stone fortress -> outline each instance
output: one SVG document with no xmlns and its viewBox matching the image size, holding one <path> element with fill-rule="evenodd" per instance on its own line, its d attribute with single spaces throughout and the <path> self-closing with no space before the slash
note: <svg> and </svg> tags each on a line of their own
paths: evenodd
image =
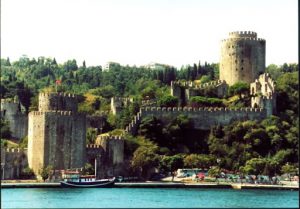
<svg viewBox="0 0 300 209">
<path fill-rule="evenodd" d="M 134 118 L 130 124 L 126 127 L 126 131 L 132 134 L 135 134 L 143 117 L 150 115 L 160 118 L 163 122 L 167 122 L 181 114 L 185 115 L 192 120 L 195 129 L 209 130 L 212 127 L 218 125 L 227 125 L 234 121 L 249 120 L 261 120 L 276 112 L 276 100 L 275 83 L 265 71 L 265 40 L 257 37 L 256 32 L 244 31 L 239 32 L 233 32 L 229 33 L 229 39 L 223 40 L 221 46 L 220 71 L 220 79 L 202 84 L 197 84 L 191 81 L 182 82 L 180 81 L 172 81 L 170 92 L 172 96 L 176 96 L 179 100 L 179 107 L 159 108 L 161 107 L 142 107 L 139 112 Z M 238 82 L 244 82 L 250 84 L 251 107 L 235 109 L 211 107 L 199 108 L 185 107 L 192 96 L 200 96 L 204 90 L 210 89 L 218 98 L 225 97 L 228 87 Z"/>
<path fill-rule="evenodd" d="M 39 110 L 31 112 L 29 114 L 28 143 L 28 158 L 29 166 L 37 175 L 41 168 L 50 165 L 56 170 L 60 170 L 83 167 L 85 163 L 85 156 L 86 120 L 85 115 L 77 113 L 77 99 L 75 95 L 67 94 L 55 94 L 39 93 Z"/>
<path fill-rule="evenodd" d="M 25 111 L 25 109 L 21 104 L 17 96 L 12 100 L 13 99 L 1 99 L 1 117 L 8 121 L 12 137 L 16 139 L 20 139 L 26 136 L 27 136 L 28 126 L 28 117 Z"/>
<path fill-rule="evenodd" d="M 228 85 L 232 85 L 237 82 L 242 81 L 248 83 L 254 82 L 257 77 L 265 71 L 265 51 L 266 43 L 264 39 L 258 38 L 256 32 L 245 31 L 243 32 L 231 32 L 228 39 L 222 40 L 221 45 L 220 70 L 220 80 L 225 80 Z"/>
<path fill-rule="evenodd" d="M 192 121 L 195 129 L 207 130 L 216 125 L 226 125 L 234 121 L 251 120 L 261 120 L 276 112 L 276 98 L 275 83 L 265 71 L 265 40 L 257 38 L 257 33 L 245 31 L 246 32 L 233 32 L 229 34 L 229 39 L 223 40 L 221 46 L 220 79 L 203 84 L 199 84 L 189 81 L 184 82 L 171 81 L 170 94 L 179 98 L 179 107 L 157 107 L 155 101 L 143 101 L 140 110 L 125 130 L 128 133 L 135 135 L 143 117 L 152 115 L 166 122 L 176 117 L 180 114 L 187 115 Z M 125 166 L 124 143 L 122 136 L 108 136 L 98 135 L 95 144 L 86 145 L 86 128 L 91 126 L 91 121 L 87 120 L 88 116 L 77 113 L 77 96 L 69 94 L 59 94 L 55 93 L 49 94 L 39 93 L 39 110 L 29 113 L 28 126 L 28 152 L 24 150 L 1 150 L 1 155 L 6 153 L 10 160 L 22 152 L 22 166 L 26 166 L 26 159 L 37 175 L 42 167 L 52 165 L 56 170 L 82 168 L 86 162 L 93 163 L 96 159 L 97 163 L 98 177 L 124 175 Z M 216 96 L 222 98 L 226 93 L 229 86 L 239 81 L 250 83 L 251 107 L 235 109 L 210 107 L 198 108 L 186 107 L 190 97 L 200 95 L 205 90 L 210 89 Z M 111 101 L 111 111 L 114 115 L 119 113 L 123 108 L 133 102 L 132 98 L 119 98 L 113 97 Z M 16 171 L 11 171 L 10 161 L 5 163 L 7 167 L 2 167 L 2 172 L 6 171 L 5 179 L 16 177 Z M 93 123 L 95 128 L 104 123 L 105 118 L 100 118 L 101 122 Z M 10 120 L 16 120 L 18 118 L 6 117 Z"/>
</svg>

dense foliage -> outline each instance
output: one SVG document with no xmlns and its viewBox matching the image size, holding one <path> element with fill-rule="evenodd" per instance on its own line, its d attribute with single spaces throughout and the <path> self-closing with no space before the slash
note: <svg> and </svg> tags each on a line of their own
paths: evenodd
<svg viewBox="0 0 300 209">
<path fill-rule="evenodd" d="M 299 119 L 298 64 L 285 64 L 281 66 L 273 65 L 268 66 L 266 70 L 276 82 L 277 100 L 277 114 L 260 122 L 252 121 L 236 122 L 224 127 L 215 127 L 209 131 L 203 131 L 195 130 L 192 123 L 186 116 L 180 115 L 172 120 L 164 122 L 155 117 L 144 117 L 139 127 L 138 136 L 126 136 L 125 153 L 130 160 L 132 169 L 141 171 L 143 176 L 148 176 L 147 170 L 155 167 L 165 171 L 173 171 L 181 167 L 213 167 L 210 171 L 213 175 L 222 168 L 238 172 L 255 174 L 262 173 L 272 175 L 276 173 L 294 172 L 297 167 L 299 152 Z M 108 122 L 103 131 L 111 131 L 115 129 L 124 129 L 129 123 L 142 105 L 141 100 L 155 101 L 157 106 L 166 107 L 178 106 L 178 98 L 170 96 L 170 81 L 175 80 L 190 80 L 204 83 L 218 78 L 219 70 L 219 64 L 193 64 L 176 69 L 171 66 L 155 69 L 144 67 L 112 65 L 109 70 L 103 70 L 101 66 L 87 66 L 84 61 L 80 67 L 74 59 L 59 65 L 54 58 L 41 57 L 37 59 L 24 56 L 17 61 L 11 63 L 9 59 L 1 59 L 1 79 L 0 90 L 1 98 L 12 98 L 17 94 L 26 111 L 37 110 L 37 98 L 38 92 L 68 92 L 82 95 L 82 99 L 79 105 L 79 111 L 94 115 L 106 113 L 110 110 L 110 98 L 114 96 L 131 96 L 135 101 L 126 107 L 117 115 L 107 114 Z M 199 96 L 191 97 L 188 105 L 194 107 L 212 106 L 217 107 L 245 107 L 250 106 L 249 84 L 237 83 L 229 88 L 225 98 L 218 98 L 211 89 L 207 89 Z M 11 137 L 7 122 L 1 120 L 1 137 L 7 139 Z M 87 143 L 94 143 L 97 133 L 95 129 L 87 129 Z M 49 174 L 49 168 L 44 168 L 42 172 L 45 180 Z M 21 147 L 25 146 L 27 138 L 26 137 L 20 142 Z M 92 171 L 87 166 L 86 170 Z M 2 144 L 7 143 L 1 140 Z"/>
</svg>

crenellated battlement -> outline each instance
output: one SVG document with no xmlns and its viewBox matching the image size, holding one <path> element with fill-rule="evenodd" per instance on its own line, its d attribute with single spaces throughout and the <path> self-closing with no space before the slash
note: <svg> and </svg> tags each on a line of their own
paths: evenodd
<svg viewBox="0 0 300 209">
<path fill-rule="evenodd" d="M 71 112 L 73 111 L 50 111 L 46 112 L 40 111 L 33 111 L 28 114 L 33 115 L 58 115 L 65 116 L 76 115 L 74 114 Z M 81 115 L 77 113 L 76 116 L 77 115 Z"/>
<path fill-rule="evenodd" d="M 128 105 L 133 102 L 133 98 L 127 97 L 111 97 L 111 110 L 114 115 L 115 115 L 120 111 L 121 111 L 122 108 Z"/>
<path fill-rule="evenodd" d="M 10 98 L 6 98 L 8 99 L 1 99 L 1 104 L 18 104 L 18 102 L 16 102 L 12 99 Z"/>
<path fill-rule="evenodd" d="M 98 149 L 102 148 L 102 146 L 97 144 L 87 144 L 86 147 L 88 149 Z"/>
<path fill-rule="evenodd" d="M 15 148 L 6 148 L 3 150 L 7 153 L 22 153 L 27 152 L 27 149 Z"/>
<path fill-rule="evenodd" d="M 103 136 L 99 135 L 97 138 L 101 140 L 123 140 L 125 139 L 121 136 L 117 135 Z"/>
<path fill-rule="evenodd" d="M 238 112 L 261 112 L 264 110 L 261 108 L 232 108 L 214 107 L 201 107 L 197 108 L 189 107 L 185 107 L 144 107 L 140 108 L 140 112 L 134 117 L 141 117 L 142 114 L 146 112 L 189 112 L 231 112 L 229 111 Z M 269 98 L 271 97 L 267 97 L 265 98 Z"/>
<path fill-rule="evenodd" d="M 80 96 L 78 95 L 66 93 L 39 93 L 39 111 L 48 111 L 55 110 L 68 111 L 72 111 L 77 112 L 78 103 Z"/>
<path fill-rule="evenodd" d="M 133 98 L 127 97 L 112 97 L 112 99 L 116 102 L 125 102 L 129 101 L 132 102 L 133 100 Z"/>
<path fill-rule="evenodd" d="M 228 124 L 232 121 L 236 120 L 255 119 L 260 119 L 265 118 L 266 110 L 262 108 L 234 108 L 212 107 L 204 107 L 196 108 L 190 107 L 184 106 L 186 107 L 144 107 L 140 108 L 140 110 L 134 118 L 128 125 L 124 131 L 131 133 L 136 133 L 138 126 L 144 116 L 151 115 L 160 118 L 160 119 L 165 118 L 174 118 L 181 114 L 185 115 L 192 119 L 196 125 L 195 126 L 196 129 L 209 129 L 210 127 L 219 123 L 224 125 Z"/>
<path fill-rule="evenodd" d="M 63 93 L 61 92 L 57 93 L 51 92 L 53 93 L 45 93 L 41 92 L 40 94 L 39 92 L 39 96 L 44 97 L 63 97 L 76 98 L 77 96 L 77 95 L 69 93 Z"/>
<path fill-rule="evenodd" d="M 142 106 L 149 106 L 156 105 L 157 104 L 157 100 L 155 99 L 150 99 L 148 100 L 142 100 L 141 103 Z"/>
<path fill-rule="evenodd" d="M 216 81 L 211 81 L 206 83 L 200 84 L 196 84 L 195 82 L 191 81 L 171 81 L 171 86 L 178 86 L 187 88 L 200 89 L 204 89 L 204 88 L 216 86 L 221 84 L 225 84 L 226 82 L 223 80 L 214 80 Z"/>
<path fill-rule="evenodd" d="M 262 42 L 266 42 L 266 40 L 262 38 L 245 37 L 244 37 L 241 39 L 249 41 Z M 221 40 L 222 43 L 229 42 L 235 42 L 239 39 L 235 38 L 229 38 Z"/>
<path fill-rule="evenodd" d="M 255 38 L 257 37 L 257 33 L 252 31 L 233 31 L 235 32 L 230 32 L 229 35 L 230 38 L 242 38 L 246 37 Z"/>
</svg>

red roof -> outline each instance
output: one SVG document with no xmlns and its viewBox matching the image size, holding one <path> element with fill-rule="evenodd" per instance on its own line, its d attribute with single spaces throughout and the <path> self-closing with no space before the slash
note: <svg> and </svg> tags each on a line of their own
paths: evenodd
<svg viewBox="0 0 300 209">
<path fill-rule="evenodd" d="M 79 171 L 63 171 L 63 174 L 79 174 Z"/>
<path fill-rule="evenodd" d="M 95 178 L 95 175 L 84 175 L 79 178 Z"/>
</svg>

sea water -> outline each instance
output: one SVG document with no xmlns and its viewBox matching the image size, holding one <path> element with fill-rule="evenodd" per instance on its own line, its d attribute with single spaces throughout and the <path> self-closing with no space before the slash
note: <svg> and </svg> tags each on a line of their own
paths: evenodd
<svg viewBox="0 0 300 209">
<path fill-rule="evenodd" d="M 245 190 L 223 189 L 199 188 L 77 188 L 14 188 L 12 189 L 1 189 L 1 207 L 4 208 L 138 208 L 142 207 L 155 208 L 220 208 L 261 208 L 265 207 L 272 208 L 284 208 L 299 207 L 299 191 L 279 190 Z"/>
</svg>

